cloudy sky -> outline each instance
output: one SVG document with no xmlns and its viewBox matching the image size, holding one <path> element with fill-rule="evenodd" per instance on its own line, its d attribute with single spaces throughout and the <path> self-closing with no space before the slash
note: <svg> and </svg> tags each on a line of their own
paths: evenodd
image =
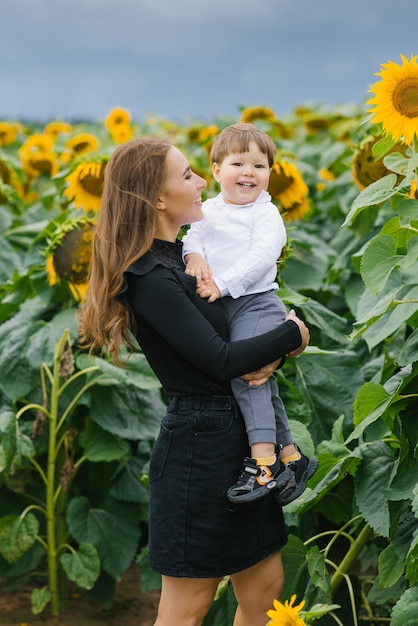
<svg viewBox="0 0 418 626">
<path fill-rule="evenodd" d="M 279 116 L 287 114 L 296 106 L 314 102 L 331 106 L 350 103 L 362 105 L 381 65 L 389 60 L 400 62 L 400 54 L 407 56 L 418 54 L 418 0 L 223 0 L 1 0 L 0 71 L 0 119 L 35 119 L 43 122 L 52 119 L 103 119 L 112 107 L 121 106 L 130 110 L 135 121 L 144 121 L 150 114 L 181 121 L 199 118 L 211 121 L 216 114 L 238 115 L 240 106 L 264 105 L 273 108 Z"/>
</svg>

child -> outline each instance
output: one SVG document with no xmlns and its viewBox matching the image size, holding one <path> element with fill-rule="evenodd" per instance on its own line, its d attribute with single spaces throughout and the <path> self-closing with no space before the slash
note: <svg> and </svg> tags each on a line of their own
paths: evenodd
<svg viewBox="0 0 418 626">
<path fill-rule="evenodd" d="M 224 129 L 214 141 L 210 155 L 213 176 L 220 185 L 221 194 L 204 202 L 204 219 L 192 225 L 183 240 L 186 273 L 197 278 L 197 293 L 212 302 L 220 298 L 228 320 L 231 342 L 261 334 L 283 323 L 286 318 L 285 306 L 276 294 L 277 261 L 286 242 L 286 231 L 280 214 L 267 191 L 270 173 L 275 160 L 276 146 L 269 136 L 251 124 L 235 124 Z M 228 499 L 235 503 L 253 501 L 272 491 L 277 491 L 276 497 L 282 505 L 289 504 L 305 490 L 307 481 L 316 471 L 319 462 L 307 457 L 298 450 L 293 441 L 286 412 L 278 391 L 276 380 L 272 377 L 262 385 L 251 386 L 241 378 L 234 379 L 231 383 L 234 396 L 243 414 L 251 450 L 251 458 L 246 457 L 238 481 L 227 492 Z"/>
</svg>

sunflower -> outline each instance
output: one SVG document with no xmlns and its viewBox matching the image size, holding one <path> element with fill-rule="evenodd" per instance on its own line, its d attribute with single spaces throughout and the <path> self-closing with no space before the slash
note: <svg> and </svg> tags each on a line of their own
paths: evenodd
<svg viewBox="0 0 418 626">
<path fill-rule="evenodd" d="M 88 274 L 90 265 L 95 221 L 82 219 L 60 226 L 46 252 L 46 271 L 49 285 L 52 286 L 62 281 L 66 282 L 74 298 L 79 301 L 83 301 L 88 287 Z"/>
<path fill-rule="evenodd" d="M 310 210 L 310 205 L 307 197 L 302 197 L 299 201 L 285 208 L 281 206 L 280 211 L 284 220 L 287 221 L 294 221 L 302 219 Z"/>
<path fill-rule="evenodd" d="M 367 139 L 361 143 L 357 151 L 354 156 L 352 171 L 353 179 L 360 191 L 364 189 L 372 183 L 382 178 L 391 172 L 385 166 L 383 161 L 384 157 L 375 160 L 373 153 L 373 146 L 379 141 L 380 137 Z M 406 144 L 397 143 L 386 153 L 399 152 L 405 156 L 407 148 Z M 403 178 L 398 175 L 398 183 Z"/>
<path fill-rule="evenodd" d="M 121 123 L 116 125 L 111 129 L 111 133 L 113 141 L 118 144 L 121 144 L 128 141 L 132 138 L 133 134 L 133 130 L 132 126 L 128 123 Z"/>
<path fill-rule="evenodd" d="M 267 615 L 270 619 L 267 626 L 303 626 L 307 623 L 298 615 L 305 603 L 304 599 L 298 606 L 293 606 L 296 599 L 296 595 L 292 595 L 290 601 L 286 600 L 283 604 L 277 600 L 273 600 L 274 609 L 267 611 Z"/>
<path fill-rule="evenodd" d="M 19 151 L 22 167 L 30 178 L 34 178 L 41 175 L 54 176 L 58 173 L 59 169 L 58 161 L 53 149 L 53 142 L 51 138 L 46 135 L 36 134 L 30 137 L 22 146 Z"/>
<path fill-rule="evenodd" d="M 7 161 L 6 159 L 0 159 L 0 186 L 3 182 L 3 184 L 13 188 L 18 194 L 24 200 L 24 189 L 15 170 L 13 168 Z M 7 192 L 3 190 L 5 192 L 0 191 L 0 204 L 6 201 Z"/>
<path fill-rule="evenodd" d="M 17 131 L 13 125 L 9 123 L 4 121 L 0 121 L 0 147 L 8 145 L 15 141 L 17 135 Z"/>
<path fill-rule="evenodd" d="M 65 179 L 68 184 L 67 188 L 63 191 L 63 195 L 67 197 L 70 201 L 73 200 L 75 206 L 87 211 L 91 209 L 96 213 L 100 208 L 103 189 L 104 173 L 108 157 L 102 157 L 95 160 L 87 161 L 80 164 Z"/>
<path fill-rule="evenodd" d="M 274 199 L 279 200 L 281 204 L 285 209 L 299 202 L 308 195 L 308 188 L 306 184 L 294 164 L 285 161 L 281 161 L 274 164 L 270 175 L 268 191 Z"/>
<path fill-rule="evenodd" d="M 392 136 L 394 141 L 401 141 L 407 144 L 411 144 L 414 138 L 418 138 L 418 69 L 417 56 L 411 56 L 410 61 L 401 53 L 402 65 L 399 65 L 392 61 L 382 64 L 382 70 L 375 74 L 383 80 L 372 85 L 369 92 L 374 93 L 374 97 L 367 101 L 365 105 L 373 105 L 369 111 L 373 113 L 372 122 L 381 123 L 384 133 Z"/>
<path fill-rule="evenodd" d="M 105 119 L 104 124 L 107 129 L 111 132 L 113 131 L 114 127 L 120 124 L 130 124 L 131 120 L 131 116 L 130 112 L 123 108 L 119 107 L 115 107 L 110 111 Z"/>
<path fill-rule="evenodd" d="M 70 124 L 65 122 L 56 121 L 52 121 L 45 125 L 44 129 L 44 133 L 49 136 L 55 141 L 61 133 L 70 133 L 72 128 Z"/>
<path fill-rule="evenodd" d="M 79 156 L 98 151 L 100 144 L 98 139 L 92 133 L 79 133 L 68 140 L 65 144 L 65 149 L 61 156 L 61 162 L 67 163 L 76 156 Z"/>
<path fill-rule="evenodd" d="M 276 116 L 273 110 L 267 107 L 259 106 L 255 106 L 253 107 L 249 107 L 242 110 L 239 122 L 244 123 L 251 123 L 257 120 L 262 120 L 271 121 L 276 119 Z"/>
</svg>

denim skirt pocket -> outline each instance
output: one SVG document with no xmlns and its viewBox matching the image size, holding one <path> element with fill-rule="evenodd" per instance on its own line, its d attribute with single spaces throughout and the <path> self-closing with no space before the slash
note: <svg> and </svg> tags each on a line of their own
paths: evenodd
<svg viewBox="0 0 418 626">
<path fill-rule="evenodd" d="M 167 458 L 169 453 L 172 436 L 172 432 L 166 428 L 163 424 L 160 425 L 160 431 L 153 448 L 150 462 L 149 479 L 150 483 L 156 480 L 162 476 Z"/>
</svg>

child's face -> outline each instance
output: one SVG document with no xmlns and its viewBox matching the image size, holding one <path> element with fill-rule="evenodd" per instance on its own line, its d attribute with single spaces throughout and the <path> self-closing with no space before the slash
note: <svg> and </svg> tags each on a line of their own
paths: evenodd
<svg viewBox="0 0 418 626">
<path fill-rule="evenodd" d="M 245 205 L 254 202 L 260 194 L 262 190 L 266 190 L 269 182 L 270 171 L 267 155 L 260 151 L 255 142 L 251 142 L 249 148 L 249 152 L 239 153 L 232 153 L 226 156 L 221 164 L 214 163 L 212 166 L 212 172 L 215 179 L 220 185 L 224 201 L 229 204 Z"/>
</svg>

